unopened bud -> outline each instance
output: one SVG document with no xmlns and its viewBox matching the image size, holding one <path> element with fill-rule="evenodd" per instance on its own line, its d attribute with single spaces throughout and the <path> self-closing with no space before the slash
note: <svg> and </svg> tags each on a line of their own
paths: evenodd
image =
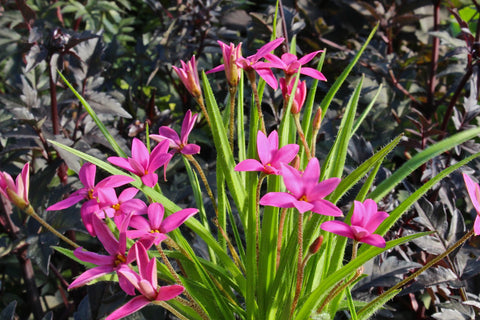
<svg viewBox="0 0 480 320">
<path fill-rule="evenodd" d="M 320 236 L 316 238 L 314 242 L 310 245 L 309 250 L 309 251 L 312 255 L 316 253 L 320 248 L 323 242 L 324 237 L 322 236 L 324 235 L 320 235 Z"/>
<path fill-rule="evenodd" d="M 23 210 L 28 207 L 29 203 L 27 202 L 19 195 L 14 191 L 11 189 L 7 187 L 5 191 L 6 191 L 7 194 L 10 201 L 16 206 L 22 210 Z"/>
<path fill-rule="evenodd" d="M 321 126 L 322 116 L 322 109 L 320 108 L 318 108 L 315 114 L 315 115 L 313 123 L 313 129 L 314 131 L 318 131 L 319 130 Z"/>
</svg>

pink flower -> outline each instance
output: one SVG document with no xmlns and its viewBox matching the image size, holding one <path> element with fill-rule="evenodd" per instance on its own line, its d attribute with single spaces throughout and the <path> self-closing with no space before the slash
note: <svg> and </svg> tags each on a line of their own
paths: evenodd
<svg viewBox="0 0 480 320">
<path fill-rule="evenodd" d="M 92 223 L 98 238 L 109 255 L 102 255 L 97 253 L 85 251 L 81 248 L 75 249 L 74 254 L 77 258 L 83 261 L 95 264 L 97 266 L 84 272 L 71 283 L 68 289 L 79 287 L 87 284 L 91 281 L 108 273 L 116 271 L 119 277 L 119 283 L 121 287 L 127 294 L 134 295 L 134 286 L 129 282 L 118 272 L 128 264 L 134 261 L 135 256 L 130 254 L 126 256 L 126 234 L 125 232 L 130 219 L 125 219 L 124 223 L 121 228 L 118 241 L 109 228 L 95 213 L 92 218 Z"/>
<path fill-rule="evenodd" d="M 127 159 L 120 157 L 109 157 L 107 160 L 113 164 L 118 166 L 139 176 L 144 184 L 149 187 L 154 187 L 158 181 L 158 176 L 155 171 L 170 160 L 172 154 L 168 154 L 168 142 L 161 142 L 153 149 L 150 155 L 147 148 L 139 139 L 135 138 L 133 139 L 131 152 L 133 157 Z"/>
<path fill-rule="evenodd" d="M 28 195 L 29 183 L 29 163 L 27 162 L 24 166 L 20 174 L 16 177 L 15 182 L 9 173 L 4 172 L 0 172 L 0 193 L 2 194 L 19 208 L 23 208 L 29 205 Z"/>
<path fill-rule="evenodd" d="M 159 142 L 165 141 L 169 141 L 169 147 L 172 148 L 171 153 L 180 153 L 188 155 L 192 154 L 196 154 L 200 152 L 200 146 L 193 144 L 188 144 L 188 137 L 192 130 L 196 120 L 199 114 L 195 114 L 192 116 L 191 110 L 188 110 L 184 118 L 182 125 L 181 133 L 180 138 L 175 130 L 169 127 L 165 126 L 160 127 L 158 135 L 151 134 L 150 137 L 151 139 Z"/>
<path fill-rule="evenodd" d="M 102 219 L 106 217 L 113 218 L 116 225 L 120 226 L 125 218 L 130 214 L 137 215 L 145 214 L 147 210 L 147 206 L 142 200 L 134 198 L 139 190 L 135 188 L 127 188 L 121 192 L 119 196 L 117 197 L 115 190 L 111 188 L 107 188 L 98 190 L 99 209 L 97 215 Z"/>
<path fill-rule="evenodd" d="M 480 188 L 478 184 L 473 182 L 473 181 L 468 175 L 464 173 L 463 175 L 469 196 L 474 207 L 477 213 L 476 220 L 475 218 L 474 225 L 474 231 L 475 235 L 479 235 L 480 233 Z"/>
<path fill-rule="evenodd" d="M 242 161 L 235 167 L 235 171 L 259 171 L 268 174 L 280 175 L 281 164 L 288 164 L 294 159 L 298 152 L 299 148 L 298 144 L 289 144 L 279 149 L 278 142 L 278 132 L 273 130 L 267 138 L 263 132 L 259 130 L 257 134 L 257 150 L 260 161 L 253 159 L 247 159 Z"/>
<path fill-rule="evenodd" d="M 305 102 L 307 89 L 306 84 L 306 80 L 298 83 L 292 104 L 291 111 L 292 114 L 298 114 L 303 106 L 304 102 Z M 290 99 L 294 85 L 294 81 L 290 81 L 290 83 L 287 87 L 285 78 L 280 78 L 280 85 L 284 99 L 287 104 Z"/>
<path fill-rule="evenodd" d="M 260 200 L 261 205 L 273 206 L 283 208 L 295 208 L 302 213 L 309 211 L 328 216 L 342 216 L 341 210 L 331 203 L 323 198 L 335 190 L 340 181 L 340 178 L 330 178 L 319 183 L 320 171 L 320 166 L 317 158 L 311 158 L 303 173 L 288 165 L 282 164 L 281 174 L 283 178 L 285 186 L 290 193 L 284 192 L 270 192 L 263 196 Z"/>
<path fill-rule="evenodd" d="M 241 72 L 236 63 L 238 58 L 242 56 L 241 49 L 242 42 L 236 48 L 232 42 L 229 46 L 224 43 L 220 41 L 217 41 L 221 47 L 224 63 L 206 72 L 207 74 L 221 71 L 225 70 L 227 81 L 231 87 L 236 87 L 240 78 L 240 72 Z"/>
<path fill-rule="evenodd" d="M 124 268 L 118 272 L 124 277 L 134 286 L 141 295 L 135 297 L 109 315 L 105 320 L 113 320 L 120 319 L 137 311 L 148 305 L 153 301 L 163 301 L 170 300 L 181 294 L 186 289 L 180 285 L 158 286 L 156 260 L 155 258 L 149 259 L 147 251 L 142 244 L 137 242 L 134 246 L 136 254 L 136 259 L 138 266 L 139 274 L 130 269 Z"/>
<path fill-rule="evenodd" d="M 100 209 L 99 202 L 97 198 L 99 189 L 111 189 L 113 193 L 113 188 L 122 186 L 135 180 L 133 178 L 121 175 L 116 175 L 108 177 L 104 179 L 95 185 L 96 165 L 89 163 L 85 163 L 79 171 L 79 177 L 84 187 L 71 194 L 68 198 L 58 202 L 48 207 L 47 211 L 61 210 L 70 207 L 83 200 L 88 200 L 82 204 L 81 213 L 82 220 L 88 232 L 93 236 L 95 236 L 95 232 L 92 223 L 92 215 Z"/>
<path fill-rule="evenodd" d="M 195 58 L 194 54 L 189 62 L 185 63 L 181 61 L 182 68 L 177 68 L 176 66 L 172 66 L 172 67 L 179 77 L 187 89 L 193 97 L 197 99 L 202 96 L 202 93 Z"/>
<path fill-rule="evenodd" d="M 286 76 L 288 82 L 290 82 L 291 77 L 298 72 L 299 67 L 311 61 L 322 50 L 310 53 L 299 59 L 294 54 L 288 53 L 284 53 L 281 58 L 281 59 L 274 55 L 269 53 L 265 55 L 265 58 L 271 62 L 264 64 L 269 64 L 271 68 L 279 68 L 283 70 Z M 300 73 L 311 77 L 318 80 L 325 81 L 327 80 L 323 74 L 317 70 L 312 68 L 306 67 L 302 67 Z"/>
<path fill-rule="evenodd" d="M 250 56 L 246 58 L 240 56 L 237 60 L 237 66 L 248 72 L 249 71 L 255 70 L 266 82 L 268 84 L 275 90 L 277 89 L 278 85 L 277 81 L 271 69 L 271 67 L 264 63 L 259 63 L 260 59 L 264 58 L 266 54 L 276 49 L 284 40 L 284 38 L 278 38 L 266 44 L 259 49 L 256 54 Z"/>
<path fill-rule="evenodd" d="M 198 212 L 198 210 L 194 208 L 187 208 L 172 214 L 164 219 L 164 207 L 159 203 L 151 203 L 147 210 L 148 216 L 148 220 L 141 216 L 132 216 L 129 226 L 136 230 L 128 230 L 127 234 L 130 239 L 140 238 L 146 248 L 148 248 L 153 244 L 157 245 L 168 237 L 165 234 L 177 228 L 189 218 Z"/>
<path fill-rule="evenodd" d="M 377 204 L 372 199 L 368 199 L 363 202 L 354 201 L 354 210 L 351 219 L 351 225 L 346 224 L 345 222 L 337 221 L 326 221 L 321 225 L 321 229 L 342 236 L 347 237 L 359 242 L 363 242 L 377 247 L 384 248 L 386 244 L 384 238 L 377 234 L 373 234 L 378 227 L 388 216 L 387 212 L 377 211 Z"/>
</svg>

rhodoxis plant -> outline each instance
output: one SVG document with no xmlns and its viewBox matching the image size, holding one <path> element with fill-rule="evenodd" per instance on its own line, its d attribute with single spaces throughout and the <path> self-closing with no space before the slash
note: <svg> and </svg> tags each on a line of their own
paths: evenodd
<svg viewBox="0 0 480 320">
<path fill-rule="evenodd" d="M 374 180 L 384 159 L 400 141 L 401 137 L 396 137 L 353 170 L 345 170 L 349 142 L 363 117 L 357 117 L 357 108 L 363 83 L 359 82 L 346 106 L 335 140 L 329 151 L 315 149 L 319 127 L 333 99 L 365 48 L 366 43 L 335 82 L 318 107 L 314 104 L 315 90 L 318 80 L 326 80 L 321 71 L 321 62 L 316 69 L 305 67 L 319 52 L 310 53 L 299 59 L 294 54 L 284 54 L 280 58 L 265 52 L 273 49 L 281 40 L 274 40 L 255 55 L 242 61 L 241 46 L 221 44 L 225 64 L 213 70 L 225 69 L 230 87 L 238 86 L 238 90 L 229 90 L 230 106 L 238 93 L 239 107 L 236 113 L 227 107 L 221 111 L 216 98 L 206 74 L 202 73 L 202 89 L 217 161 L 215 166 L 216 196 L 210 188 L 215 218 L 209 221 L 203 195 L 196 173 L 185 163 L 197 207 L 184 209 L 162 193 L 156 172 L 176 153 L 190 161 L 200 148 L 187 142 L 197 117 L 187 111 L 180 136 L 173 129 L 161 128 L 158 135 L 149 135 L 158 143 L 150 153 L 145 143 L 138 138 L 133 139 L 131 157 L 126 158 L 115 148 L 119 156 L 110 157 L 107 162 L 56 142 L 51 143 L 80 157 L 114 176 L 120 175 L 128 178 L 131 184 L 149 203 L 135 211 L 130 205 L 116 213 L 125 217 L 110 223 L 111 210 L 92 215 L 93 230 L 110 255 L 101 257 L 80 250 L 57 249 L 68 256 L 97 264 L 71 285 L 84 284 L 106 272 L 116 272 L 123 290 L 130 294 L 140 293 L 106 318 L 113 319 L 124 317 L 150 304 L 160 304 L 181 319 L 307 319 L 311 317 L 334 317 L 346 300 L 351 318 L 365 319 L 378 310 L 398 292 L 399 286 L 388 290 L 369 303 L 354 300 L 349 292 L 363 272 L 362 266 L 377 255 L 425 234 L 420 233 L 392 239 L 385 235 L 407 210 L 434 185 L 447 175 L 478 156 L 473 155 L 442 171 L 406 198 L 387 215 L 380 203 L 402 181 L 415 170 L 437 155 L 479 134 L 478 128 L 461 132 L 419 153 L 374 187 Z M 279 68 L 285 71 L 287 88 L 292 85 L 290 93 L 299 90 L 300 96 L 286 99 L 283 113 L 276 128 L 267 130 L 262 121 L 261 97 L 265 83 L 263 78 L 251 88 L 253 97 L 248 120 L 244 122 L 243 87 L 241 73 L 247 69 L 245 61 L 259 68 Z M 129 188 L 122 201 L 109 189 L 96 193 L 98 210 L 134 200 Z M 187 230 L 205 242 L 208 251 L 200 256 L 183 233 Z M 228 115 L 237 122 L 238 128 L 247 128 L 249 140 L 238 129 L 236 140 L 232 138 L 234 125 L 225 126 Z M 85 198 L 95 185 L 91 173 L 85 189 L 73 199 L 77 202 Z M 350 213 L 340 209 L 339 201 L 347 193 L 356 199 L 350 204 Z M 114 141 L 87 103 L 83 100 L 85 107 L 110 141 Z M 344 257 L 349 245 L 345 237 L 355 239 L 351 257 Z M 301 73 L 315 78 L 310 85 L 299 80 Z M 321 152 L 325 156 L 321 167 L 317 155 Z M 459 239 L 445 254 L 462 244 Z M 332 220 L 345 215 L 346 222 Z M 260 55 L 271 62 L 259 62 Z M 129 172 L 120 171 L 113 164 Z M 354 187 L 361 181 L 360 189 Z"/>
</svg>

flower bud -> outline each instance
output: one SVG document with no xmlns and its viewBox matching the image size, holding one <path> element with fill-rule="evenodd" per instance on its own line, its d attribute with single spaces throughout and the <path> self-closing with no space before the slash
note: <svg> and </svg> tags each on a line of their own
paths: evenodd
<svg viewBox="0 0 480 320">
<path fill-rule="evenodd" d="M 316 238 L 314 242 L 310 245 L 309 250 L 310 254 L 315 254 L 320 248 L 323 242 L 324 237 L 322 236 L 324 235 L 320 235 L 320 236 Z"/>
</svg>

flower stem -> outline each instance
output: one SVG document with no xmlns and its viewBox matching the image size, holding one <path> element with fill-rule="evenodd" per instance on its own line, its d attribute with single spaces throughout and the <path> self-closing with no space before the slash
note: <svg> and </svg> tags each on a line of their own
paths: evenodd
<svg viewBox="0 0 480 320">
<path fill-rule="evenodd" d="M 362 274 L 364 269 L 362 265 L 361 267 L 357 269 L 353 277 L 347 281 L 346 281 L 342 284 L 343 280 L 338 283 L 332 290 L 325 299 L 322 304 L 317 310 L 318 314 L 322 312 L 326 305 L 330 302 L 339 294 L 355 281 Z"/>
<path fill-rule="evenodd" d="M 246 271 L 244 266 L 239 256 L 227 235 L 225 231 L 219 224 L 217 219 L 214 219 L 214 223 L 221 233 L 225 240 L 230 251 L 235 264 L 238 268 L 242 270 L 245 275 Z"/>
<path fill-rule="evenodd" d="M 264 121 L 263 114 L 260 103 L 260 99 L 259 97 L 258 90 L 256 82 L 256 75 L 254 70 L 249 70 L 246 72 L 254 95 L 255 104 L 257 108 L 259 121 L 260 123 L 260 128 L 263 133 L 266 134 L 266 129 Z"/>
<path fill-rule="evenodd" d="M 208 183 L 208 181 L 205 175 L 203 170 L 200 165 L 192 155 L 184 155 L 195 167 L 200 176 L 200 177 L 204 184 L 206 189 L 207 193 L 211 200 L 214 208 L 217 219 L 218 219 L 218 210 L 215 198 L 211 189 Z"/>
<path fill-rule="evenodd" d="M 170 312 L 177 317 L 182 320 L 188 320 L 188 318 L 184 316 L 174 308 L 164 301 L 160 301 L 156 300 L 151 302 L 154 304 L 156 304 L 161 306 L 166 309 Z"/>
<path fill-rule="evenodd" d="M 297 113 L 298 114 L 293 114 L 293 115 L 295 122 L 296 127 L 301 141 L 304 147 L 307 158 L 309 161 L 312 157 L 312 153 L 311 155 L 310 149 L 307 142 L 302 128 L 300 122 L 299 114 Z"/>
<path fill-rule="evenodd" d="M 237 87 L 231 86 L 229 86 L 230 106 L 230 127 L 229 138 L 230 146 L 233 153 L 234 135 L 234 125 L 235 113 L 234 115 L 235 109 L 235 94 L 236 96 Z"/>
<path fill-rule="evenodd" d="M 303 213 L 299 212 L 298 221 L 298 229 L 297 233 L 299 250 L 298 248 L 297 269 L 297 276 L 296 289 L 293 303 L 292 304 L 290 312 L 290 318 L 292 318 L 294 312 L 299 298 L 302 287 L 304 273 L 303 264 Z"/>
<path fill-rule="evenodd" d="M 182 285 L 183 285 L 178 275 L 171 264 L 164 252 L 161 246 L 161 244 L 157 244 L 159 245 L 156 245 L 157 251 L 159 252 L 164 263 L 167 267 L 171 274 L 174 278 L 177 284 Z M 197 303 L 191 295 L 186 291 L 184 291 L 185 296 L 186 296 L 189 301 L 189 305 L 202 317 L 202 319 L 208 320 L 209 319 L 202 308 Z"/>
<path fill-rule="evenodd" d="M 204 116 L 207 122 L 211 130 L 212 128 L 212 126 L 205 106 L 204 101 L 202 96 L 201 96 L 196 99 L 196 100 L 199 105 Z"/>
<path fill-rule="evenodd" d="M 361 309 L 359 310 L 358 315 L 359 315 L 369 309 L 373 305 L 374 305 L 385 296 L 409 283 L 411 281 L 415 279 L 419 275 L 425 271 L 439 262 L 464 243 L 475 233 L 473 229 L 467 233 L 459 240 L 448 249 L 444 252 L 428 262 L 423 267 L 419 269 L 408 277 L 403 280 L 370 302 Z"/>
<path fill-rule="evenodd" d="M 37 221 L 44 227 L 49 231 L 65 242 L 67 243 L 74 248 L 76 248 L 80 247 L 80 246 L 71 240 L 60 233 L 38 215 L 30 204 L 29 204 L 22 210 Z"/>
</svg>

